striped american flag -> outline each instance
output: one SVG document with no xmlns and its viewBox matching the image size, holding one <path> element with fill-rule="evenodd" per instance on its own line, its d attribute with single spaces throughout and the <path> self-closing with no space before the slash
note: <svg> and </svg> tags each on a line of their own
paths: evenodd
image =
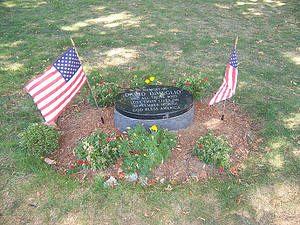
<svg viewBox="0 0 300 225">
<path fill-rule="evenodd" d="M 231 57 L 226 69 L 225 76 L 223 80 L 223 82 L 219 89 L 215 95 L 210 101 L 207 105 L 212 105 L 221 101 L 227 99 L 231 97 L 235 94 L 238 78 L 238 69 L 236 53 L 236 45 L 235 43 L 234 48 Z"/>
<path fill-rule="evenodd" d="M 55 120 L 67 106 L 76 95 L 79 91 L 86 81 L 86 77 L 83 70 L 74 46 L 66 52 L 54 63 L 42 74 L 30 80 L 26 86 L 25 85 L 25 90 L 32 96 L 33 100 L 37 106 L 45 120 L 48 125 Z"/>
</svg>

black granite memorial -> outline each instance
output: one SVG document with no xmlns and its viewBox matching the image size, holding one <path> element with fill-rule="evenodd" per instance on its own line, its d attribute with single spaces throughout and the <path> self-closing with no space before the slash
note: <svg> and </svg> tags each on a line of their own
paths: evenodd
<svg viewBox="0 0 300 225">
<path fill-rule="evenodd" d="M 121 132 L 125 131 L 129 127 L 133 127 L 138 123 L 143 124 L 148 127 L 155 125 L 158 125 L 169 130 L 176 130 L 188 127 L 192 122 L 194 118 L 194 99 L 192 94 L 186 90 L 171 86 L 167 86 L 151 85 L 153 86 L 148 86 L 125 90 L 117 95 L 114 100 L 114 119 L 115 125 Z"/>
</svg>

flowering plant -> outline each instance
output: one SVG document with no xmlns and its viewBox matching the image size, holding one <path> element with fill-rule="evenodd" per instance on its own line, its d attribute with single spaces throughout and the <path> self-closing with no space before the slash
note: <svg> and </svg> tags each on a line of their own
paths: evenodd
<svg viewBox="0 0 300 225">
<path fill-rule="evenodd" d="M 225 169 L 231 168 L 230 167 L 230 163 L 229 161 L 232 150 L 227 141 L 226 138 L 220 136 L 218 137 L 214 137 L 212 130 L 209 130 L 205 136 L 200 137 L 199 141 L 196 143 L 195 147 L 190 150 L 194 156 L 198 156 L 199 158 L 203 160 L 203 162 L 210 164 L 214 164 L 218 167 L 220 167 L 220 172 L 221 172 Z"/>
<path fill-rule="evenodd" d="M 85 138 L 79 141 L 78 146 L 73 150 L 73 154 L 78 158 L 74 165 L 70 165 L 70 169 L 79 166 L 84 169 L 89 169 L 89 168 L 102 170 L 107 168 L 110 165 L 114 163 L 117 158 L 118 152 L 118 143 L 119 143 L 114 134 L 111 135 L 103 133 L 102 131 L 98 131 L 93 133 Z"/>
<path fill-rule="evenodd" d="M 175 135 L 164 129 L 154 125 L 149 130 L 150 134 L 146 130 L 142 125 L 138 124 L 133 128 L 128 130 L 128 138 L 121 140 L 121 144 L 119 146 L 119 156 L 124 156 L 122 167 L 123 171 L 128 174 L 134 173 L 138 171 L 140 176 L 151 177 L 151 171 L 155 168 L 161 163 L 169 158 L 171 154 L 170 150 L 174 148 L 177 142 Z"/>
<path fill-rule="evenodd" d="M 102 107 L 112 105 L 115 97 L 119 92 L 120 90 L 117 86 L 117 85 L 113 83 L 109 83 L 102 81 L 100 83 L 96 83 L 95 86 L 92 87 L 92 91 L 96 99 L 98 105 Z M 87 87 L 86 92 L 86 93 L 88 100 L 88 102 L 93 104 L 95 107 L 95 102 L 90 90 Z"/>
<path fill-rule="evenodd" d="M 209 85 L 208 86 L 207 78 L 202 79 L 200 75 L 200 77 L 192 77 L 188 75 L 184 75 L 184 76 L 180 78 L 176 86 L 180 88 L 182 88 L 190 92 L 194 97 L 196 101 L 200 101 L 205 94 L 207 90 Z"/>
<path fill-rule="evenodd" d="M 154 76 L 146 77 L 147 78 L 143 77 L 139 77 L 136 75 L 135 75 L 133 80 L 132 81 L 132 85 L 137 87 L 139 86 L 156 85 L 161 85 L 162 83 L 157 80 Z"/>
<path fill-rule="evenodd" d="M 46 124 L 40 124 L 36 123 L 28 126 L 26 130 L 25 130 L 19 135 L 20 139 L 20 148 L 28 155 L 41 156 L 45 156 L 51 153 L 57 149 L 59 148 L 59 143 L 58 143 L 61 133 L 54 128 Z"/>
</svg>

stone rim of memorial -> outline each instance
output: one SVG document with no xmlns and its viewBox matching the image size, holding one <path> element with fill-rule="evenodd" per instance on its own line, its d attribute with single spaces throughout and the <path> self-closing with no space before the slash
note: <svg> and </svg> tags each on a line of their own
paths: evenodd
<svg viewBox="0 0 300 225">
<path fill-rule="evenodd" d="M 172 86 L 156 85 L 148 85 L 150 86 L 145 86 L 127 89 L 118 94 L 115 98 L 114 101 L 115 110 L 123 115 L 134 119 L 138 119 L 153 120 L 170 118 L 178 116 L 183 114 L 189 111 L 193 106 L 194 102 L 194 98 L 191 93 L 184 89 Z M 165 95 L 168 94 L 169 98 L 166 98 L 167 101 L 161 102 Z M 152 108 L 157 110 L 151 110 L 145 111 L 147 105 L 149 109 Z M 151 97 L 150 99 L 145 98 L 147 97 Z M 139 107 L 140 104 L 143 107 Z M 172 96 L 175 98 L 170 97 Z"/>
</svg>

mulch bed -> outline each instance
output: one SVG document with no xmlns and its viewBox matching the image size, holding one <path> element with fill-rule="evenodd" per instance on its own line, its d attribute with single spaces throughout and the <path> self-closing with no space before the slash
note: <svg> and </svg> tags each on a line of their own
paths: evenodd
<svg viewBox="0 0 300 225">
<path fill-rule="evenodd" d="M 189 149 L 193 147 L 200 137 L 206 134 L 208 129 L 212 129 L 215 136 L 225 136 L 232 147 L 233 151 L 231 155 L 231 168 L 229 172 L 236 175 L 243 169 L 243 162 L 248 156 L 249 152 L 256 148 L 259 138 L 253 131 L 255 124 L 252 124 L 250 117 L 232 102 L 227 101 L 224 120 L 220 119 L 222 115 L 223 108 L 223 104 L 221 103 L 208 107 L 209 97 L 199 102 L 195 102 L 195 114 L 193 124 L 187 128 L 175 131 L 170 131 L 176 134 L 178 146 L 172 152 L 172 154 L 168 161 L 163 163 L 156 169 L 152 170 L 152 177 L 148 180 L 148 184 L 153 184 L 163 180 L 174 182 L 182 182 L 189 179 L 189 175 L 193 174 L 193 178 L 197 180 L 204 179 L 213 174 L 220 175 L 218 168 L 204 163 L 196 157 L 190 157 Z M 121 135 L 119 131 L 114 125 L 114 112 L 113 107 L 105 107 L 100 110 L 105 122 L 106 123 L 102 124 L 97 109 L 85 102 L 80 102 L 76 104 L 69 105 L 59 118 L 57 122 L 58 127 L 62 133 L 60 141 L 60 148 L 48 157 L 56 161 L 56 168 L 60 168 L 64 171 L 68 169 L 68 164 L 74 164 L 76 158 L 73 154 L 73 149 L 81 138 L 84 138 L 96 130 L 102 130 L 108 133 L 113 133 Z M 101 172 L 102 175 L 108 177 L 112 176 L 118 178 L 120 167 L 120 158 L 118 163 Z M 85 173 L 78 173 L 82 178 L 89 179 L 99 173 L 99 171 L 85 171 Z M 187 159 L 188 161 L 188 169 L 187 166 Z"/>
</svg>

